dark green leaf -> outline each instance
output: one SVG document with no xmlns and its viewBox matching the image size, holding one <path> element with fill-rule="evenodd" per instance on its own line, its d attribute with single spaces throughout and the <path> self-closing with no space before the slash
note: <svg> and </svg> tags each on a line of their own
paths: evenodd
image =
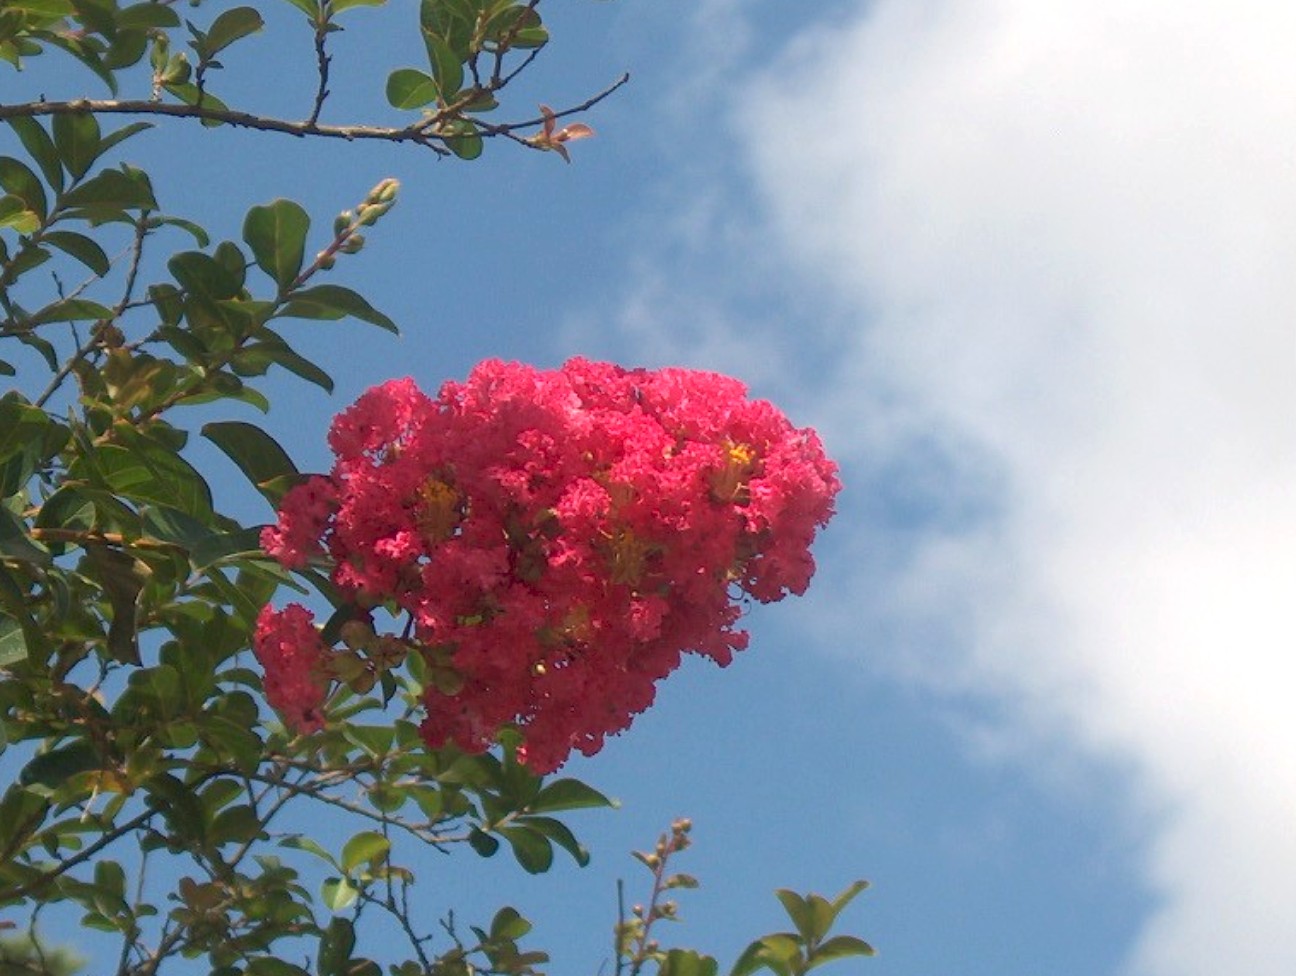
<svg viewBox="0 0 1296 976">
<path fill-rule="evenodd" d="M 6 460 L 10 457 L 24 450 L 36 440 L 42 436 L 53 422 L 43 410 L 12 398 L 0 399 L 0 461 Z"/>
<path fill-rule="evenodd" d="M 0 185 L 7 193 L 23 200 L 28 209 L 38 214 L 43 223 L 47 210 L 47 201 L 42 183 L 33 171 L 22 162 L 12 157 L 0 156 Z"/>
<path fill-rule="evenodd" d="M 17 117 L 6 121 L 19 137 L 30 156 L 38 165 L 46 181 L 58 194 L 64 187 L 63 171 L 58 150 L 45 128 L 37 120 L 27 117 Z"/>
<path fill-rule="evenodd" d="M 244 972 L 248 976 L 312 976 L 309 972 L 295 965 L 270 956 L 261 956 L 249 960 Z"/>
<path fill-rule="evenodd" d="M 553 849 L 549 840 L 543 833 L 526 826 L 519 825 L 499 828 L 497 830 L 509 843 L 518 862 L 528 873 L 537 874 L 547 871 L 553 863 Z"/>
<path fill-rule="evenodd" d="M 18 779 L 20 785 L 30 788 L 35 787 L 52 792 L 74 776 L 81 773 L 102 768 L 102 758 L 93 745 L 85 741 L 76 741 L 37 755 L 22 770 Z"/>
<path fill-rule="evenodd" d="M 255 206 L 248 211 L 243 228 L 243 238 L 251 249 L 258 266 L 276 282 L 282 292 L 287 290 L 301 270 L 304 258 L 305 240 L 310 224 L 309 216 L 301 206 L 291 200 L 279 199 L 265 206 Z"/>
<path fill-rule="evenodd" d="M 499 847 L 499 840 L 475 827 L 469 833 L 469 844 L 481 857 L 491 857 L 496 853 Z"/>
<path fill-rule="evenodd" d="M 79 261 L 97 275 L 101 277 L 107 274 L 110 268 L 110 262 L 105 252 L 94 240 L 82 234 L 69 231 L 51 231 L 43 235 L 43 243 L 55 247 Z"/>
<path fill-rule="evenodd" d="M 394 71 L 389 75 L 386 86 L 386 96 L 390 104 L 397 109 L 416 109 L 428 104 L 437 98 L 438 91 L 434 80 L 423 72 L 410 68 L 402 68 Z"/>
<path fill-rule="evenodd" d="M 321 936 L 318 958 L 318 976 L 351 976 L 348 964 L 351 960 L 356 941 L 354 927 L 349 920 L 342 918 L 333 918 Z"/>
<path fill-rule="evenodd" d="M 80 180 L 88 171 L 100 154 L 100 129 L 96 119 L 91 113 L 76 113 L 55 115 L 52 122 L 54 143 L 64 167 L 74 180 Z"/>
<path fill-rule="evenodd" d="M 586 867 L 591 859 L 588 850 L 578 842 L 571 830 L 563 823 L 553 818 L 529 816 L 518 821 L 540 832 L 569 853 L 579 866 Z"/>
<path fill-rule="evenodd" d="M 211 422 L 202 428 L 201 433 L 229 457 L 253 484 L 275 505 L 282 496 L 282 479 L 297 477 L 297 469 L 285 451 L 271 436 L 252 424 L 235 421 Z"/>
<path fill-rule="evenodd" d="M 232 843 L 243 844 L 254 840 L 262 834 L 262 826 L 254 809 L 247 805 L 239 805 L 222 810 L 214 819 L 208 832 L 208 838 L 211 843 L 217 845 Z"/>
<path fill-rule="evenodd" d="M 6 507 L 0 504 L 0 555 L 7 559 L 42 566 L 49 565 L 52 560 L 50 552 L 42 545 L 34 540 L 27 531 L 24 522 Z"/>
<path fill-rule="evenodd" d="M 142 171 L 126 167 L 120 170 L 105 170 L 63 195 L 62 203 L 66 208 L 75 209 L 108 210 L 157 209 L 157 204 L 147 177 Z"/>
<path fill-rule="evenodd" d="M 373 308 L 363 297 L 350 289 L 336 285 L 319 285 L 294 292 L 291 299 L 276 315 L 282 317 L 336 320 L 348 315 L 395 333 L 399 331 L 396 326 L 387 316 Z"/>
<path fill-rule="evenodd" d="M 99 146 L 98 152 L 100 156 L 110 149 L 136 134 L 153 127 L 152 123 L 139 121 L 127 125 L 104 136 Z"/>
<path fill-rule="evenodd" d="M 100 544 L 86 544 L 83 572 L 93 577 L 108 597 L 111 608 L 111 619 L 107 637 L 107 650 L 114 660 L 129 664 L 139 664 L 137 613 L 137 601 L 149 574 L 147 566 L 126 553 Z"/>
<path fill-rule="evenodd" d="M 238 280 L 219 262 L 209 255 L 194 251 L 177 253 L 168 262 L 168 268 L 184 290 L 191 296 L 212 304 L 221 300 L 233 298 L 238 295 L 240 289 Z"/>
</svg>

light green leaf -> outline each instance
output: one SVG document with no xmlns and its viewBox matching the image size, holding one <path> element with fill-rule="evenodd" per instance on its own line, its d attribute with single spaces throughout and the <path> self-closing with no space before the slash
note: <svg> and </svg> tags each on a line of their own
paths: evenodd
<svg viewBox="0 0 1296 976">
<path fill-rule="evenodd" d="M 839 959 L 857 956 L 872 956 L 876 954 L 874 948 L 868 943 L 857 937 L 842 935 L 827 940 L 817 947 L 811 954 L 807 971 L 825 963 Z"/>
<path fill-rule="evenodd" d="M 27 646 L 21 625 L 14 619 L 5 615 L 0 615 L 0 668 L 25 659 L 27 655 Z"/>
<path fill-rule="evenodd" d="M 359 893 L 357 888 L 346 878 L 329 878 L 322 885 L 322 899 L 327 907 L 336 912 L 344 910 L 356 901 Z"/>
<path fill-rule="evenodd" d="M 351 837 L 343 847 L 340 862 L 342 870 L 349 875 L 359 867 L 386 857 L 391 847 L 390 839 L 374 831 L 363 831 Z"/>
</svg>

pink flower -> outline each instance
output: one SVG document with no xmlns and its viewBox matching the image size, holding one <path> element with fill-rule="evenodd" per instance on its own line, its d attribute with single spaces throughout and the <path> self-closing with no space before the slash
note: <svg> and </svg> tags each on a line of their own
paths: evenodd
<svg viewBox="0 0 1296 976">
<path fill-rule="evenodd" d="M 286 725 L 298 732 L 318 731 L 325 726 L 321 709 L 328 692 L 329 680 L 325 672 L 328 651 L 313 624 L 313 615 L 299 604 L 290 604 L 279 612 L 266 605 L 259 614 L 254 634 L 254 652 L 265 670 L 264 687 L 268 701 L 283 717 Z"/>
<path fill-rule="evenodd" d="M 266 531 L 266 548 L 290 568 L 321 552 L 333 560 L 333 583 L 364 605 L 383 603 L 410 616 L 413 640 L 449 660 L 458 677 L 428 686 L 423 736 L 434 746 L 451 741 L 468 751 L 488 748 L 504 725 L 524 733 L 527 763 L 542 773 L 556 768 L 574 749 L 590 754 L 653 702 L 655 683 L 675 669 L 686 651 L 726 664 L 746 643 L 737 596 L 769 602 L 804 590 L 814 569 L 808 546 L 832 514 L 837 472 L 812 431 L 798 430 L 770 403 L 749 400 L 741 382 L 715 374 L 681 369 L 651 371 L 574 359 L 554 371 L 498 361 L 484 361 L 462 382 L 447 382 L 434 400 L 403 379 L 373 388 L 336 419 L 329 439 L 338 459 L 323 485 L 313 481 L 285 497 L 278 525 Z M 309 724 L 328 683 L 317 666 L 325 652 L 302 608 L 287 608 L 258 638 L 272 704 Z"/>
</svg>

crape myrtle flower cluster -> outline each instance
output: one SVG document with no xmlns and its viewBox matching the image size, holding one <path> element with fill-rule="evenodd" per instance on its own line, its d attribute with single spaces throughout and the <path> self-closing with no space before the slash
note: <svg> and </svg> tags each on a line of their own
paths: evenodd
<svg viewBox="0 0 1296 976">
<path fill-rule="evenodd" d="M 329 476 L 311 478 L 284 496 L 277 524 L 263 531 L 262 546 L 289 569 L 322 560 L 331 565 L 333 582 L 362 610 L 383 606 L 407 622 L 402 637 L 369 638 L 368 648 L 401 642 L 427 664 L 425 740 L 481 752 L 508 726 L 523 733 L 522 759 L 537 772 L 553 771 L 575 750 L 590 755 L 652 703 L 656 685 L 691 651 L 725 665 L 749 637 L 738 625 L 743 597 L 770 602 L 805 591 L 815 567 L 808 546 L 831 515 L 840 484 L 815 432 L 796 428 L 771 403 L 748 399 L 742 383 L 719 374 L 675 368 L 645 371 L 574 358 L 555 371 L 499 361 L 481 362 L 464 382 L 447 382 L 433 399 L 406 378 L 374 387 L 336 418 L 328 438 L 337 460 Z M 339 658 L 318 637 L 304 607 L 262 612 L 254 646 L 265 668 L 267 698 L 300 731 L 315 727 Z"/>
</svg>

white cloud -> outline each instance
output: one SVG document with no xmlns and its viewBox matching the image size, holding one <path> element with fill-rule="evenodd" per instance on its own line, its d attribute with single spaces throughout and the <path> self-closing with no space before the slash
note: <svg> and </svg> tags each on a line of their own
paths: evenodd
<svg viewBox="0 0 1296 976">
<path fill-rule="evenodd" d="M 867 453 L 931 427 L 1003 468 L 1002 517 L 977 531 L 934 534 L 888 596 L 914 629 L 942 610 L 965 613 L 966 645 L 928 671 L 1005 692 L 1028 730 L 1065 735 L 1084 749 L 1131 764 L 1157 821 L 1147 875 L 1164 899 L 1131 960 L 1132 972 L 1162 976 L 1227 972 L 1280 976 L 1296 971 L 1296 665 L 1296 100 L 1296 7 L 1259 0 L 1231 4 L 1130 0 L 877 0 L 845 20 L 804 34 L 742 97 L 741 128 L 776 231 L 803 274 L 869 313 L 867 329 L 820 337 L 843 345 L 825 397 L 830 442 Z"/>
</svg>

